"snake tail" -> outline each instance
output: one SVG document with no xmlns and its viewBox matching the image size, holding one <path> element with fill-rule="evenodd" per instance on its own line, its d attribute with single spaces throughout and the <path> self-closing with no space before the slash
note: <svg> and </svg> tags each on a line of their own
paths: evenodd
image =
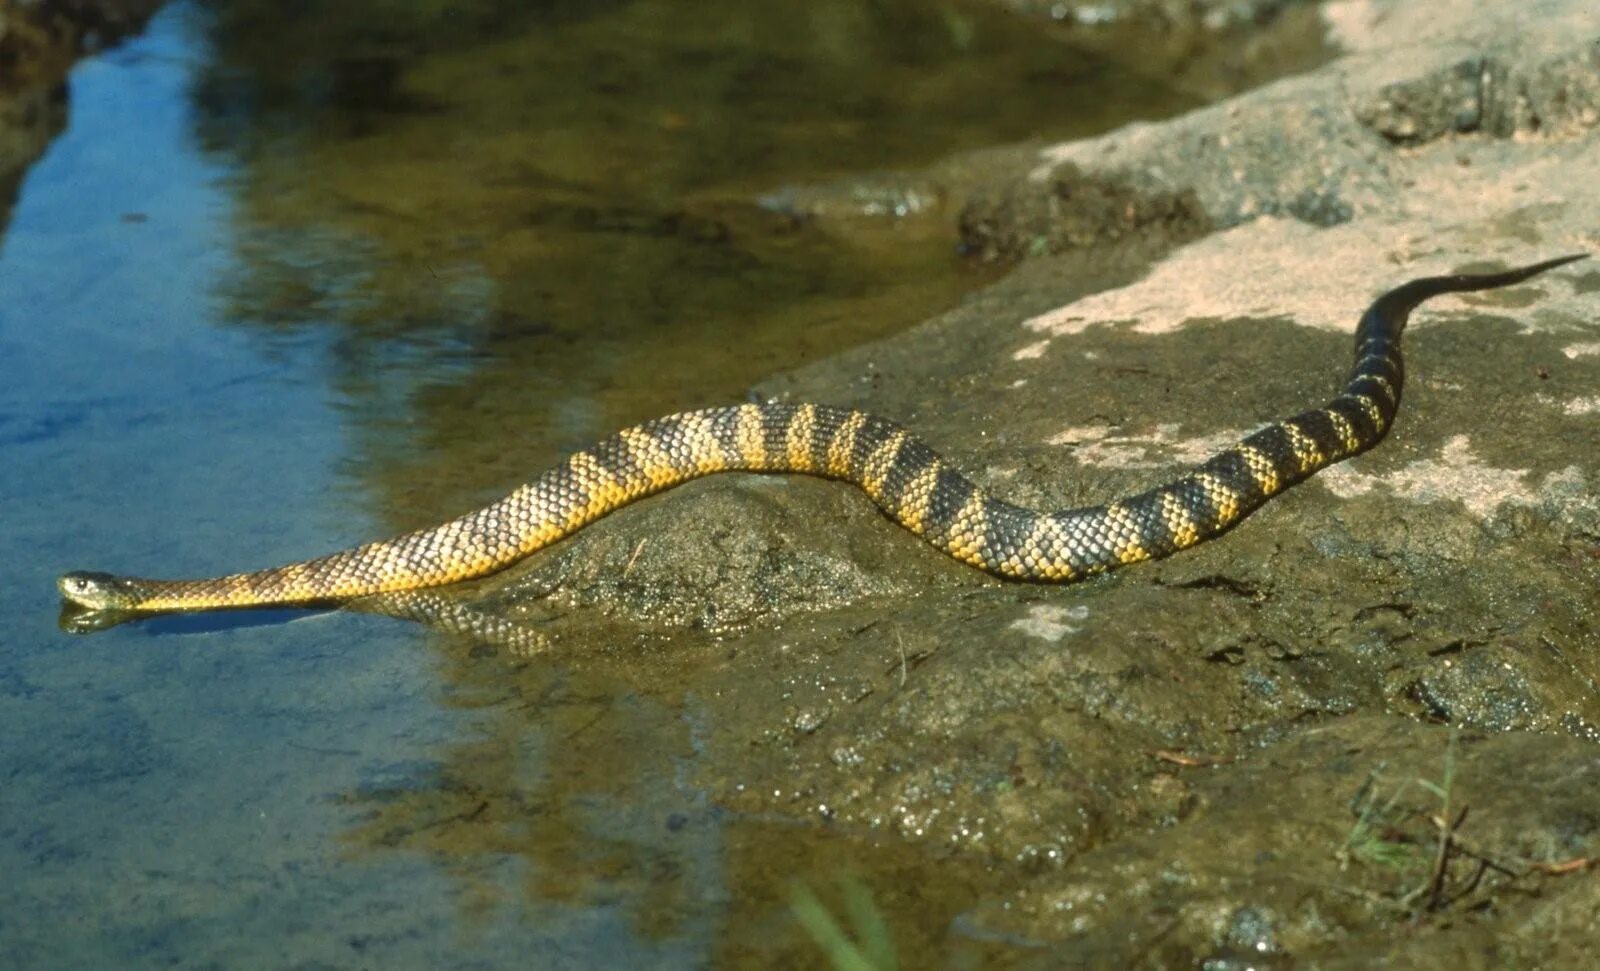
<svg viewBox="0 0 1600 971">
<path fill-rule="evenodd" d="M 898 524 L 964 563 L 1006 578 L 1065 583 L 1182 550 L 1226 531 L 1280 492 L 1333 464 L 1371 448 L 1385 436 L 1399 408 L 1404 378 L 1401 337 L 1410 312 L 1430 296 L 1510 286 L 1583 256 L 1573 255 L 1498 273 L 1448 275 L 1412 280 L 1376 299 L 1356 328 L 1353 366 L 1341 394 L 1324 405 L 1265 426 L 1164 485 L 1096 506 L 1049 512 L 1026 509 L 987 494 L 901 425 L 859 410 L 785 401 L 718 407 L 661 417 L 622 431 L 575 455 L 496 502 L 439 525 L 288 565 L 206 579 L 156 580 L 75 571 L 59 579 L 65 599 L 88 609 L 136 612 L 322 603 L 437 586 L 497 572 L 631 502 L 700 476 L 729 471 L 803 473 L 855 484 Z"/>
</svg>

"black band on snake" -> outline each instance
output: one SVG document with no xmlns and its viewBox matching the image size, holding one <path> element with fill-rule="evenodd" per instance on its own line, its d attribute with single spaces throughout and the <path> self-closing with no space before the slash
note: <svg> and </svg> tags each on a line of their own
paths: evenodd
<svg viewBox="0 0 1600 971">
<path fill-rule="evenodd" d="M 495 503 L 431 528 L 281 567 L 201 580 L 152 580 L 75 571 L 59 579 L 62 596 L 86 608 L 124 612 L 171 611 L 327 602 L 451 583 L 499 571 L 618 508 L 692 478 L 724 471 L 796 472 L 844 480 L 860 487 L 889 517 L 951 556 L 1005 578 L 1065 583 L 1181 550 L 1226 531 L 1272 497 L 1325 467 L 1369 449 L 1383 439 L 1399 407 L 1404 375 L 1400 342 L 1410 311 L 1430 296 L 1508 286 L 1582 257 L 1577 254 L 1499 273 L 1430 277 L 1409 282 L 1381 296 L 1362 317 L 1356 330 L 1354 364 L 1342 393 L 1326 404 L 1262 428 L 1169 483 L 1104 505 L 1054 512 L 1028 510 L 987 495 L 901 426 L 862 411 L 796 403 L 747 404 L 668 415 L 625 430 L 568 459 Z"/>
</svg>

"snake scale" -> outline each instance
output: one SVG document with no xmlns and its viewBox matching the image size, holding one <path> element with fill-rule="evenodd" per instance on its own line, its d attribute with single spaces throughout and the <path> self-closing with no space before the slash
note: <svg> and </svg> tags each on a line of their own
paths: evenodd
<svg viewBox="0 0 1600 971">
<path fill-rule="evenodd" d="M 490 505 L 430 528 L 280 567 L 199 580 L 154 580 L 87 572 L 67 573 L 57 584 L 64 598 L 87 609 L 134 613 L 327 602 L 451 583 L 496 572 L 626 504 L 694 478 L 723 471 L 792 472 L 840 479 L 858 485 L 889 517 L 956 559 L 1002 577 L 1065 583 L 1188 548 L 1230 528 L 1274 496 L 1325 467 L 1369 449 L 1385 437 L 1399 406 L 1404 375 L 1400 342 L 1409 314 L 1422 301 L 1439 294 L 1504 287 L 1579 258 L 1578 254 L 1498 273 L 1430 277 L 1413 280 L 1379 297 L 1356 328 L 1354 363 L 1342 393 L 1323 406 L 1265 426 L 1168 483 L 1103 505 L 1052 512 L 1032 511 L 989 496 L 897 423 L 858 410 L 803 403 L 745 404 L 680 413 L 644 422 L 597 443 Z"/>
</svg>

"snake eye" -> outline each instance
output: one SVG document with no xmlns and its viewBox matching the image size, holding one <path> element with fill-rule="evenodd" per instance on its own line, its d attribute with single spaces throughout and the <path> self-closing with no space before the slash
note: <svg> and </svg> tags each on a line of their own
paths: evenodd
<svg viewBox="0 0 1600 971">
<path fill-rule="evenodd" d="M 58 588 L 65 597 L 83 606 L 100 607 L 109 605 L 109 597 L 116 589 L 116 578 L 108 574 L 84 571 L 74 571 L 59 577 Z"/>
</svg>

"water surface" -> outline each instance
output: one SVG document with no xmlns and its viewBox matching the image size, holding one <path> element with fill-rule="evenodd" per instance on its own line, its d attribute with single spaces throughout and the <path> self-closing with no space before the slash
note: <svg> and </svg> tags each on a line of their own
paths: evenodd
<svg viewBox="0 0 1600 971">
<path fill-rule="evenodd" d="M 910 954 L 935 952 L 972 892 L 952 869 L 937 892 L 922 886 L 918 857 L 891 842 L 727 816 L 692 785 L 697 713 L 691 699 L 656 696 L 573 655 L 516 662 L 384 617 L 287 612 L 158 619 L 76 639 L 56 631 L 55 575 L 68 568 L 199 576 L 296 559 L 458 513 L 618 426 L 668 411 L 730 401 L 761 376 L 910 325 L 987 279 L 955 253 L 948 218 L 839 228 L 762 206 L 782 186 L 928 162 L 956 150 L 1038 133 L 1061 136 L 1188 107 L 1188 100 L 977 3 L 838 3 L 818 3 L 308 4 L 286 25 L 274 3 L 175 4 L 133 42 L 82 63 L 70 77 L 70 124 L 26 175 L 0 246 L 0 733 L 1 955 L 12 965 L 534 966 L 685 965 L 808 953 L 786 906 L 790 878 L 826 884 L 844 870 L 863 870 Z"/>
</svg>

